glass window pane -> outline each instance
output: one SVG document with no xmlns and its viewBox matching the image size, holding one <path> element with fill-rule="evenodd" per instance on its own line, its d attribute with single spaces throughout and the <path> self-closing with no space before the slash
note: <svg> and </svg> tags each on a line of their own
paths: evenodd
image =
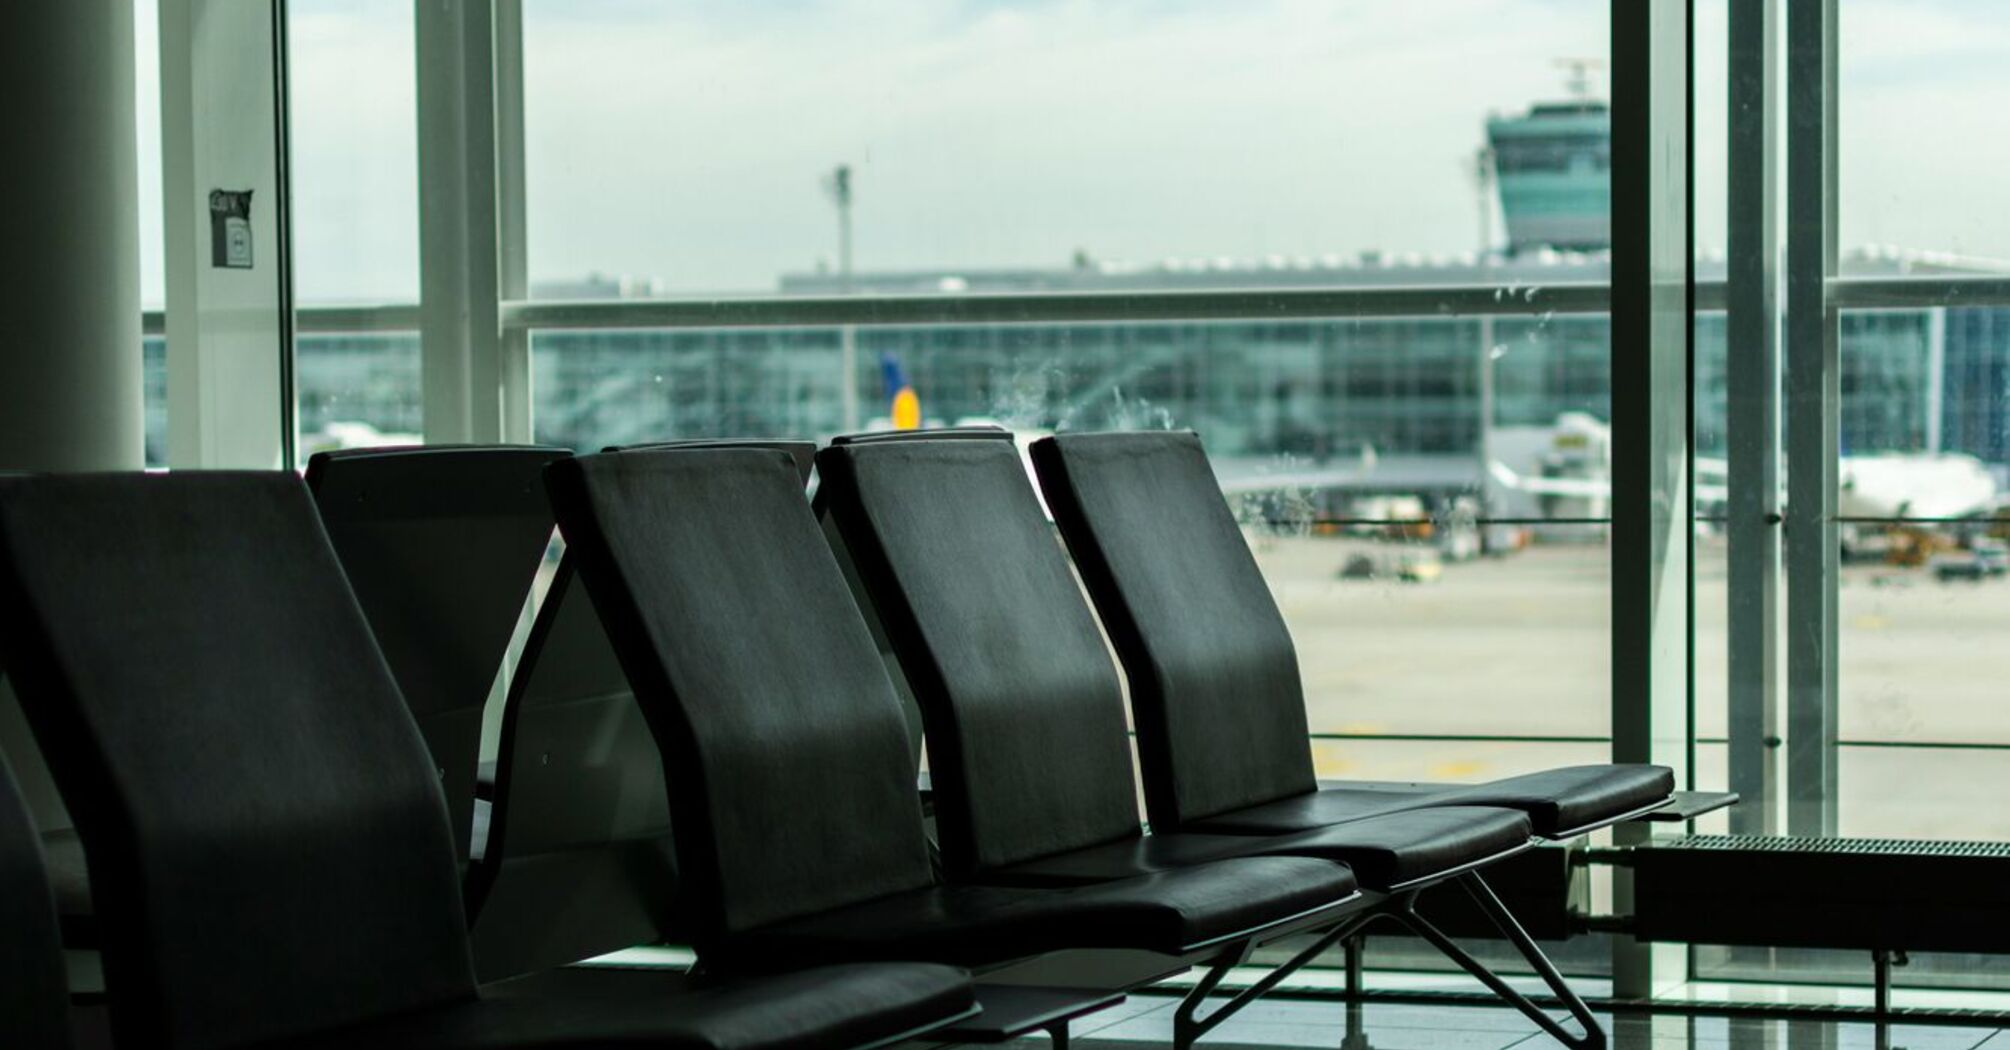
<svg viewBox="0 0 2010 1050">
<path fill-rule="evenodd" d="M 419 294 L 417 202 L 416 97 L 412 6 L 398 0 L 290 0 L 288 9 L 295 276 L 297 294 L 302 305 L 416 302 Z"/>
<path fill-rule="evenodd" d="M 1999 174 L 2010 161 L 2010 143 L 2001 132 L 2001 115 L 2010 100 L 2010 71 L 2000 59 L 2010 41 L 2010 10 L 1991 0 L 1841 0 L 1838 65 L 1839 241 L 1843 247 L 1882 246 L 1902 252 L 1948 253 L 1994 260 L 2010 259 L 2010 213 L 1994 205 L 2004 194 Z M 1947 260 L 1918 260 L 1933 269 Z"/>
<path fill-rule="evenodd" d="M 1218 270 L 1276 271 L 1284 279 L 1374 261 L 1462 254 L 1497 245 L 1501 228 L 1531 246 L 1598 249 L 1605 242 L 1607 142 L 1597 74 L 1610 42 L 1601 0 L 1511 0 L 1474 19 L 1463 2 L 1325 5 L 1265 0 L 1233 4 L 896 5 L 850 0 L 771 5 L 615 0 L 531 0 L 525 5 L 530 269 L 534 293 L 554 297 L 811 289 L 843 267 L 833 172 L 848 165 L 856 270 L 921 291 L 950 278 L 980 289 L 1036 271 L 1086 269 L 1141 284 L 1180 285 Z M 1558 56 L 1583 56 L 1588 83 L 1573 92 Z"/>
<path fill-rule="evenodd" d="M 2010 705 L 2002 704 L 2002 684 L 2010 674 L 2010 656 L 2000 643 L 2010 630 L 2010 559 L 1999 527 L 1979 521 L 1973 525 L 1864 524 L 1852 529 L 1852 561 L 1844 566 L 1839 597 L 1839 632 L 1841 636 L 1840 735 L 1845 741 L 1998 744 L 2010 749 Z M 2010 779 L 2010 750 L 2005 751 L 2000 775 Z M 1890 787 L 1903 795 L 1903 781 Z"/>
<path fill-rule="evenodd" d="M 2010 748 L 1961 749 L 1940 747 L 1846 746 L 1841 751 L 1840 833 L 1846 836 L 1995 841 L 2010 839 L 2010 814 L 2001 803 L 2003 786 L 2010 777 Z"/>
<path fill-rule="evenodd" d="M 1605 526 L 1482 526 L 1455 518 L 1397 526 L 1317 526 L 1288 533 L 1255 528 L 1252 545 L 1296 639 L 1312 732 L 1354 736 L 1386 733 L 1581 738 L 1602 748 L 1610 726 L 1610 560 Z M 1445 743 L 1420 749 L 1437 753 L 1434 772 L 1399 779 L 1478 780 L 1503 775 L 1486 744 Z M 1482 530 L 1490 553 L 1481 555 Z"/>
<path fill-rule="evenodd" d="M 299 362 L 297 407 L 301 458 L 329 449 L 422 443 L 423 439 L 421 392 L 420 336 L 415 332 L 365 332 L 342 334 L 303 332 L 297 338 Z"/>
<path fill-rule="evenodd" d="M 531 333 L 536 440 L 582 448 L 699 436 L 826 436 L 893 425 L 895 392 L 912 390 L 924 425 L 998 422 L 1022 431 L 1188 426 L 1200 432 L 1249 520 L 1252 540 L 1293 625 L 1320 732 L 1569 737 L 1603 755 L 1610 722 L 1608 547 L 1611 346 L 1605 315 L 1544 310 L 1545 288 L 1607 281 L 1610 149 L 1602 64 L 1610 42 L 1604 2 L 1518 3 L 1479 23 L 1451 2 L 1326 7 L 1285 2 L 1159 7 L 1111 3 L 910 9 L 842 0 L 788 6 L 527 0 L 525 36 L 529 265 L 532 297 L 607 302 L 607 327 Z M 620 299 L 714 294 L 919 295 L 1187 290 L 1242 293 L 1258 305 L 1276 288 L 1377 288 L 1399 284 L 1479 289 L 1500 306 L 1357 318 L 1247 319 L 639 330 L 619 323 Z M 1439 777 L 1480 778 L 1500 764 L 1444 749 Z"/>
<path fill-rule="evenodd" d="M 158 314 L 165 307 L 164 234 L 158 22 L 158 4 L 152 0 L 134 0 L 138 195 L 139 201 L 140 296 L 143 313 Z M 145 335 L 142 340 L 144 399 L 145 466 L 164 467 L 167 461 L 167 426 L 165 338 Z"/>
<path fill-rule="evenodd" d="M 299 307 L 295 381 L 301 456 L 326 448 L 419 441 L 421 432 L 419 336 L 413 332 L 328 329 L 322 307 L 416 303 L 419 297 L 414 29 L 412 6 L 401 0 L 290 0 L 289 43 L 295 286 Z"/>
<path fill-rule="evenodd" d="M 934 426 L 996 421 L 1030 436 L 1058 430 L 1193 427 L 1206 441 L 1295 636 L 1316 732 L 1603 737 L 1609 728 L 1609 557 L 1604 526 L 1543 524 L 1550 509 L 1568 515 L 1585 501 L 1511 492 L 1537 518 L 1494 525 L 1477 518 L 1475 321 L 1389 320 L 1062 325 L 924 325 L 859 329 L 854 340 L 861 359 L 884 371 L 868 425 L 888 426 L 893 396 L 903 387 L 918 396 L 920 418 Z M 728 330 L 544 332 L 533 337 L 537 441 L 579 448 L 704 436 L 824 435 L 835 429 L 843 334 L 838 329 L 732 329 Z M 1479 778 L 1487 766 L 1453 757 L 1439 778 Z M 1536 473 L 1505 447 L 1500 454 L 1532 477 Z M 1355 389 L 1363 374 L 1382 376 L 1382 383 Z M 1529 455 L 1555 455 L 1538 440 Z M 1396 518 L 1402 525 L 1354 524 Z"/>
<path fill-rule="evenodd" d="M 1564 743 L 1479 741 L 1450 744 L 1439 741 L 1376 740 L 1335 740 L 1314 738 L 1315 771 L 1323 779 L 1421 781 L 1453 779 L 1479 780 L 1539 771 L 1560 766 L 1589 764 L 1610 761 L 1610 746 L 1602 742 Z"/>
<path fill-rule="evenodd" d="M 1911 304 L 1842 312 L 1841 495 L 1843 565 L 1839 585 L 1840 822 L 1844 834 L 2000 839 L 2006 832 L 1991 801 L 2010 780 L 2010 730 L 1999 692 L 2008 664 L 1996 657 L 2010 614 L 2005 533 L 1989 520 L 2001 512 L 2010 456 L 2010 308 L 1965 304 L 1960 296 L 1930 290 Z M 1844 276 L 2010 275 L 2010 228 L 1991 158 L 2007 149 L 1997 130 L 2010 79 L 1998 56 L 2010 36 L 2010 9 L 1976 0 L 1843 0 L 1840 22 L 1839 207 Z"/>
<path fill-rule="evenodd" d="M 863 393 L 859 427 L 889 426 L 893 381 L 912 385 L 929 426 L 989 420 L 1048 430 L 1179 425 L 1199 429 L 1216 457 L 1236 457 L 1240 469 L 1277 469 L 1258 460 L 1288 457 L 1295 466 L 1328 466 L 1336 479 L 1371 470 L 1379 475 L 1363 489 L 1408 490 L 1414 506 L 1430 506 L 1430 495 L 1478 492 L 1483 363 L 1514 396 L 1515 413 L 1492 428 L 1490 453 L 1515 481 L 1495 496 L 1520 517 L 1555 510 L 1582 517 L 1586 501 L 1550 499 L 1536 475 L 1561 472 L 1595 484 L 1602 478 L 1609 378 L 1603 316 L 1564 317 L 1459 318 L 979 325 L 940 324 L 856 329 L 852 334 L 856 384 Z M 537 332 L 537 430 L 544 440 L 592 445 L 678 436 L 828 434 L 842 429 L 843 329 L 612 330 Z"/>
</svg>

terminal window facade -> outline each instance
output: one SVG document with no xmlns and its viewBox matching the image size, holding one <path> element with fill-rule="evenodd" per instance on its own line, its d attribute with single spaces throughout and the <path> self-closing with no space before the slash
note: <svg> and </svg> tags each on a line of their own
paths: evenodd
<svg viewBox="0 0 2010 1050">
<path fill-rule="evenodd" d="M 1609 343 L 1604 316 L 1543 312 L 1542 285 L 1605 281 L 1610 147 L 1601 68 L 1609 37 L 1605 0 L 1515 0 L 1480 38 L 1506 55 L 1496 83 L 1480 83 L 1444 39 L 1443 11 L 1397 5 L 947 5 L 930 12 L 824 0 L 782 17 L 755 6 L 525 1 L 524 89 L 530 298 L 588 304 L 670 298 L 1225 293 L 1259 299 L 1266 290 L 1515 284 L 1500 318 L 1479 313 L 1273 318 L 1255 316 L 712 329 L 573 328 L 530 332 L 535 440 L 579 448 L 679 437 L 812 435 L 889 425 L 892 392 L 912 388 L 928 425 L 995 422 L 1030 437 L 1065 429 L 1194 428 L 1207 444 L 1300 640 L 1322 774 L 1498 776 L 1595 755 L 1609 730 L 1609 596 L 1603 504 L 1510 489 L 1493 480 L 1485 452 L 1520 478 L 1603 471 Z M 1535 688 L 1542 665 L 1571 668 L 1540 718 L 1516 720 L 1512 703 L 1477 717 L 1462 700 L 1482 683 L 1435 658 L 1450 643 L 1496 650 Z M 619 128 L 646 125 L 683 146 L 604 155 Z M 782 112 L 802 134 L 748 134 Z M 1431 745 L 1391 738 L 1408 734 L 1486 737 Z M 1573 418 L 1568 450 L 1548 447 L 1562 416 Z M 1490 524 L 1550 515 L 1572 525 Z M 659 56 L 673 52 L 699 57 L 672 69 Z"/>
<path fill-rule="evenodd" d="M 1319 520 L 1377 522 L 1331 541 L 1350 553 L 1311 560 L 1307 589 L 1339 602 L 1422 609 L 1488 571 L 1532 575 L 1528 595 L 1565 578 L 1599 578 L 1604 547 L 1600 503 L 1503 483 L 1600 474 L 1614 348 L 1603 315 L 1532 312 L 1482 316 L 893 326 L 889 327 L 535 331 L 532 335 L 534 438 L 577 448 L 672 437 L 827 434 L 878 423 L 892 376 L 914 386 L 928 422 L 996 421 L 1027 431 L 1125 426 L 1194 427 L 1231 474 L 1314 469 L 1343 482 L 1264 503 L 1293 508 L 1309 545 Z M 1551 64 L 1558 47 L 1530 39 L 1524 69 L 1474 102 L 1455 124 L 1421 111 L 1411 135 L 1441 135 L 1446 155 L 1472 157 L 1475 168 L 1439 180 L 1431 209 L 1479 215 L 1487 238 L 1484 252 L 1419 219 L 1361 236 L 1260 254 L 1246 238 L 1189 239 L 1185 255 L 1128 261 L 1068 242 L 1042 258 L 963 230 L 944 212 L 950 246 L 896 251 L 868 221 L 901 199 L 890 159 L 856 164 L 857 252 L 851 273 L 840 272 L 829 168 L 848 157 L 839 145 L 805 160 L 772 188 L 798 216 L 795 242 L 735 292 L 784 295 L 1262 290 L 1266 288 L 1495 285 L 1514 293 L 1608 278 L 1603 248 L 1541 218 L 1603 212 L 1606 168 L 1595 61 L 1584 89 Z M 668 5 L 660 11 L 530 1 L 526 8 L 534 297 L 616 301 L 734 287 L 726 276 L 692 276 L 685 266 L 715 235 L 668 220 L 657 272 L 608 235 L 604 265 L 595 264 L 590 237 L 559 238 L 553 223 L 594 230 L 625 187 L 568 193 L 588 166 L 555 147 L 577 133 L 579 88 L 553 90 L 559 70 L 577 70 L 581 48 L 616 31 L 648 39 L 677 24 L 744 40 L 758 22 L 737 23 L 702 5 Z M 1975 456 L 1999 472 L 2010 459 L 2001 381 L 2010 359 L 2001 309 L 1928 304 L 1842 314 L 1841 444 L 1847 456 L 1924 451 Z M 301 338 L 300 419 L 310 444 L 417 431 L 416 336 L 311 333 Z M 1697 316 L 1697 453 L 1705 476 L 1724 455 L 1722 315 Z M 1549 731 L 1596 740 L 1606 729 L 1602 615 L 1590 615 L 1572 646 L 1585 696 Z M 1511 520 L 1557 518 L 1585 524 L 1561 528 L 1513 526 L 1485 538 L 1518 551 L 1500 563 L 1463 561 L 1460 515 Z M 1919 250 L 1848 250 L 1844 276 L 1897 276 L 1946 268 L 1929 240 Z M 1399 680 L 1311 673 L 1352 698 L 1334 708 L 1351 712 Z M 1569 28 L 1575 52 L 1597 54 L 1604 36 L 1602 4 L 1587 3 Z M 1339 714 L 1321 728 L 1364 735 L 1416 726 Z M 1279 9 L 1254 4 L 1238 17 L 1272 30 L 1292 28 Z M 1703 244 L 1698 279 L 1722 279 L 1721 245 Z M 1711 564 L 1713 507 L 1703 498 L 1699 563 Z M 1373 566 L 1364 589 L 1343 575 L 1360 547 Z M 669 212 L 667 198 L 634 213 L 643 228 Z M 949 179 L 961 158 L 927 157 Z M 1557 601 L 1595 610 L 1600 602 L 1572 594 Z M 1506 620 L 1469 629 L 1507 632 Z M 606 94 L 610 118 L 626 103 Z M 846 388 L 860 408 L 845 418 Z"/>
<path fill-rule="evenodd" d="M 818 0 L 788 14 L 840 37 L 807 40 L 756 5 L 524 0 L 530 298 L 615 307 L 655 298 L 1211 293 L 1259 303 L 1267 290 L 1491 289 L 1500 309 L 1282 319 L 1257 316 L 833 326 L 535 328 L 529 332 L 533 439 L 579 449 L 682 437 L 818 436 L 888 425 L 892 391 L 911 387 L 929 424 L 996 422 L 1028 435 L 1071 429 L 1193 427 L 1206 442 L 1299 642 L 1322 775 L 1476 779 L 1605 757 L 1610 728 L 1609 448 L 1615 347 L 1603 312 L 1542 307 L 1549 290 L 1609 281 L 1610 123 L 1600 83 L 1606 0 L 1512 0 L 1486 27 L 1489 77 L 1477 77 L 1430 5 L 1237 4 L 1140 15 L 1132 4 L 948 6 L 934 14 L 860 18 L 866 0 Z M 2010 838 L 2010 819 L 1993 800 L 2010 776 L 2010 729 L 1995 698 L 2010 610 L 1995 492 L 2010 481 L 2010 307 L 1939 300 L 1841 311 L 1839 426 L 1846 502 L 1840 582 L 1842 834 Z M 418 335 L 316 329 L 323 307 L 411 305 L 418 298 L 410 5 L 293 0 L 294 122 L 302 318 L 295 389 L 303 451 L 423 436 Z M 2010 85 L 1985 59 L 2010 33 L 2007 13 L 1973 0 L 1842 0 L 1842 282 L 2010 273 L 2010 237 L 1967 149 L 1997 149 L 1988 101 Z M 1695 316 L 1697 786 L 1723 787 L 1724 502 L 1729 354 L 1722 312 Z M 1990 499 L 1946 517 L 1878 471 L 1887 460 L 1901 477 L 1944 469 L 1991 485 Z M 164 447 L 165 346 L 145 340 L 149 461 Z M 1723 236 L 1700 204 L 1697 280 L 1724 280 Z M 359 108 L 348 93 L 360 55 L 387 74 Z M 1731 977 L 1755 972 L 1727 956 L 1699 966 Z M 2010 985 L 1997 961 L 1969 982 Z M 349 108 L 378 115 L 353 127 L 330 116 Z M 1027 62 L 1048 74 L 1022 90 Z M 1953 980 L 1925 964 L 1913 980 Z"/>
<path fill-rule="evenodd" d="M 1370 546 L 1374 602 L 1416 608 L 1487 568 L 1466 562 L 1444 521 L 1557 517 L 1587 524 L 1486 537 L 1522 551 L 1506 559 L 1547 582 L 1596 566 L 1603 553 L 1600 505 L 1503 482 L 1599 474 L 1614 353 L 1603 315 L 1537 311 L 1490 316 L 923 325 L 871 328 L 614 329 L 533 332 L 534 438 L 578 448 L 669 437 L 832 433 L 877 424 L 892 375 L 914 386 L 929 422 L 992 420 L 1028 431 L 1125 426 L 1194 427 L 1231 474 L 1319 469 L 1337 482 L 1269 503 L 1296 508 L 1308 535 L 1319 520 L 1381 522 Z M 887 159 L 856 166 L 858 248 L 851 273 L 839 272 L 828 168 L 847 157 L 835 144 L 774 185 L 800 214 L 795 243 L 738 291 L 773 295 L 1187 291 L 1423 285 L 1504 287 L 1510 294 L 1607 278 L 1602 247 L 1526 222 L 1555 211 L 1533 197 L 1536 175 L 1577 180 L 1550 186 L 1565 213 L 1604 209 L 1598 110 L 1551 63 L 1558 46 L 1530 39 L 1523 71 L 1483 93 L 1454 124 L 1420 109 L 1412 136 L 1431 134 L 1475 165 L 1435 184 L 1432 211 L 1464 211 L 1481 219 L 1485 251 L 1417 218 L 1390 225 L 1373 238 L 1334 236 L 1339 252 L 1309 242 L 1265 254 L 1252 239 L 1191 237 L 1187 253 L 1130 261 L 1068 243 L 1043 257 L 965 232 L 941 246 L 899 253 L 866 221 L 898 199 Z M 1844 456 L 1972 456 L 1994 477 L 2010 471 L 2009 310 L 1954 302 L 1842 312 L 1840 433 Z M 727 35 L 749 31 L 701 5 L 666 6 L 676 17 L 616 6 L 528 3 L 534 297 L 616 301 L 706 289 L 681 268 L 708 244 L 702 230 L 663 240 L 663 273 L 632 264 L 625 246 L 594 265 L 590 238 L 555 244 L 552 223 L 598 224 L 594 194 L 563 192 L 573 163 L 539 137 L 581 115 L 550 78 L 578 63 L 578 48 L 625 28 L 643 35 L 695 21 Z M 310 319 L 300 343 L 299 407 L 306 447 L 419 433 L 416 336 L 406 333 L 315 334 Z M 1907 247 L 1845 250 L 1844 279 L 1989 269 L 1983 252 L 1925 230 Z M 1706 483 L 1725 453 L 1723 316 L 1697 316 L 1697 469 Z M 1881 679 L 1849 668 L 1850 640 L 1890 613 L 1845 618 L 1844 697 L 1873 680 L 1884 711 L 1907 709 L 1936 669 Z M 1604 732 L 1605 688 L 1588 674 L 1576 734 L 1595 739 Z M 1583 4 L 1572 50 L 1596 54 L 1604 33 L 1601 4 Z M 1944 563 L 1975 546 L 1970 530 L 1940 522 L 1930 543 Z M 1894 539 L 1871 527 L 1850 528 L 1852 557 L 1885 558 Z M 1698 563 L 1708 566 L 1718 544 L 1709 496 L 1699 499 Z M 1309 569 L 1333 595 L 1347 595 L 1349 554 Z M 161 400 L 163 351 L 157 338 L 147 345 L 150 404 Z M 1845 31 L 1845 103 L 1879 89 L 1852 79 L 1853 34 Z M 1721 280 L 1721 247 L 1705 236 L 1698 279 Z M 1845 206 L 1844 227 L 1904 231 Z M 1603 659 L 1599 624 L 1577 643 L 1586 663 Z M 1289 16 L 1256 4 L 1238 16 L 1256 25 Z M 396 301 L 415 293 L 398 286 L 353 293 Z M 1843 18 L 1879 18 L 1877 5 L 1851 3 Z M 1846 605 L 1858 574 L 1870 580 L 1875 563 L 1847 568 Z M 1435 558 L 1431 582 L 1399 582 Z M 1864 810 L 1866 831 L 1892 827 Z M 1979 822 L 1948 833 L 1995 833 Z M 1860 724 L 1911 724 L 1890 714 Z M 341 295 L 302 294 L 309 307 Z M 847 387 L 861 408 L 845 418 Z"/>
</svg>

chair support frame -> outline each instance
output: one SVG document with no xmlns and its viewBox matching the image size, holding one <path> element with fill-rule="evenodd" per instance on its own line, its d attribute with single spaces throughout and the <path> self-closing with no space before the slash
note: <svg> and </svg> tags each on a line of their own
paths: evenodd
<svg viewBox="0 0 2010 1050">
<path fill-rule="evenodd" d="M 1358 1031 L 1362 965 L 1359 934 L 1376 921 L 1396 922 L 1418 936 L 1482 983 L 1494 995 L 1536 1024 L 1542 1031 L 1574 1050 L 1604 1050 L 1609 1044 L 1607 1032 L 1547 956 L 1476 870 L 1465 870 L 1432 880 L 1433 885 L 1449 881 L 1459 884 L 1509 944 L 1515 948 L 1582 1030 L 1574 1033 L 1427 920 L 1416 908 L 1420 886 L 1387 894 L 1367 913 L 1352 916 L 1322 931 L 1313 943 L 1204 1015 L 1199 1011 L 1231 971 L 1246 962 L 1255 944 L 1249 940 L 1224 948 L 1207 963 L 1207 970 L 1174 1010 L 1173 1050 L 1191 1050 L 1199 1039 L 1338 943 L 1346 944 L 1349 1042 Z"/>
</svg>

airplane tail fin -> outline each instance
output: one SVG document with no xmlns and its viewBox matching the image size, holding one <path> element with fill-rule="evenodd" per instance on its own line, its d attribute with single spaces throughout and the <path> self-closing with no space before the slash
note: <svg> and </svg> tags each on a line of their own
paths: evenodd
<svg viewBox="0 0 2010 1050">
<path fill-rule="evenodd" d="M 885 393 L 889 401 L 889 417 L 895 430 L 917 430 L 921 423 L 921 410 L 918 396 L 898 358 L 890 353 L 884 353 L 879 357 Z"/>
</svg>

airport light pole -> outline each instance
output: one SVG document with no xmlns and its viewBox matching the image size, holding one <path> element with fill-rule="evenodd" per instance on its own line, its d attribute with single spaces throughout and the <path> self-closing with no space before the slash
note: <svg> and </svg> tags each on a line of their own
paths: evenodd
<svg viewBox="0 0 2010 1050">
<path fill-rule="evenodd" d="M 1477 364 L 1479 427 L 1477 437 L 1477 490 L 1478 502 L 1477 515 L 1480 522 L 1480 548 L 1483 553 L 1492 553 L 1487 522 L 1494 514 L 1492 475 L 1496 391 L 1495 387 L 1497 347 L 1495 341 L 1495 319 L 1490 315 L 1483 315 L 1479 320 L 1479 340 Z"/>
<path fill-rule="evenodd" d="M 853 292 L 852 237 L 852 170 L 849 164 L 838 164 L 826 179 L 825 188 L 836 207 L 838 216 L 840 291 L 845 294 Z M 845 432 L 855 432 L 861 423 L 857 384 L 857 360 L 856 331 L 854 326 L 846 325 L 840 328 L 841 411 L 842 427 Z"/>
</svg>

